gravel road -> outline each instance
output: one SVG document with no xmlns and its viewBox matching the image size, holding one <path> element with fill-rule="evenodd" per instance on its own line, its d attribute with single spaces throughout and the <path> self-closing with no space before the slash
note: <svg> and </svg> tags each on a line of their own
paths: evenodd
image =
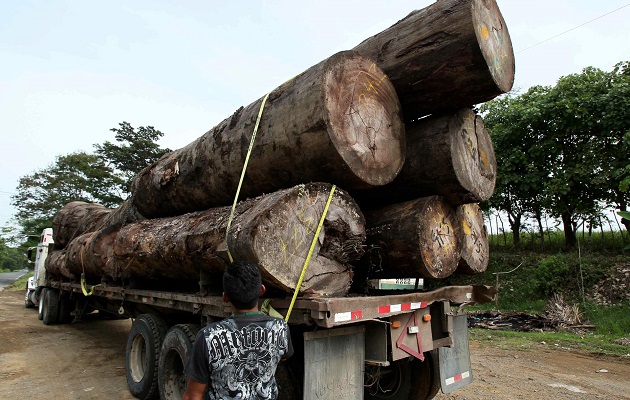
<svg viewBox="0 0 630 400">
<path fill-rule="evenodd" d="M 0 291 L 0 389 L 0 399 L 134 399 L 127 390 L 124 366 L 125 345 L 131 324 L 130 320 L 95 320 L 63 325 L 44 326 L 37 318 L 37 310 L 24 308 L 24 301 L 22 292 Z M 630 399 L 630 358 L 595 357 L 543 344 L 528 349 L 498 348 L 491 340 L 481 342 L 471 341 L 474 383 L 452 394 L 439 394 L 437 399 L 476 399 L 483 400 L 498 399 Z"/>
</svg>

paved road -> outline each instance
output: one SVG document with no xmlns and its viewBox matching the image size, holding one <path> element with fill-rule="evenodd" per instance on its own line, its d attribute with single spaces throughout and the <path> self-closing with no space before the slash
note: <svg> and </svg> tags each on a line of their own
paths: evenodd
<svg viewBox="0 0 630 400">
<path fill-rule="evenodd" d="M 10 284 L 28 272 L 29 271 L 25 269 L 23 270 L 6 273 L 0 273 L 0 290 L 6 286 Z"/>
</svg>

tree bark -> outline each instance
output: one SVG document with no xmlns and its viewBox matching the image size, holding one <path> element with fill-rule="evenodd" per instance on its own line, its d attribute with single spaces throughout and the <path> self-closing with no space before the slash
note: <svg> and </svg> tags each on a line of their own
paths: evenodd
<svg viewBox="0 0 630 400">
<path fill-rule="evenodd" d="M 74 201 L 67 204 L 56 213 L 52 222 L 54 245 L 54 249 L 63 249 L 74 238 L 85 232 L 91 232 L 107 217 L 112 210 L 102 205 L 94 203 L 88 203 L 80 201 Z"/>
<path fill-rule="evenodd" d="M 231 208 L 227 206 L 175 217 L 146 220 L 84 234 L 73 240 L 67 247 L 66 268 L 79 276 L 83 271 L 91 279 L 135 280 L 148 284 L 159 281 L 198 281 L 202 271 L 215 279 L 208 284 L 221 291 L 220 277 L 226 265 L 226 231 Z M 297 283 L 314 234 L 331 188 L 329 184 L 309 183 L 238 203 L 227 241 L 233 259 L 258 263 L 266 286 L 292 293 Z M 303 295 L 322 296 L 342 295 L 347 293 L 353 274 L 349 262 L 362 256 L 365 237 L 365 222 L 359 208 L 346 192 L 336 189 L 300 291 Z M 48 265 L 52 269 L 61 267 Z"/>
<path fill-rule="evenodd" d="M 565 245 L 567 249 L 575 249 L 577 242 L 577 238 L 572 218 L 572 213 L 568 212 L 561 213 L 561 217 L 563 224 L 564 231 L 565 237 Z"/>
<path fill-rule="evenodd" d="M 68 252 L 61 250 L 57 250 L 49 253 L 45 263 L 45 266 L 47 273 L 53 276 L 62 277 L 72 280 L 77 280 L 77 276 L 68 270 L 65 258 Z"/>
<path fill-rule="evenodd" d="M 512 44 L 505 22 L 495 0 L 440 0 L 425 8 L 414 12 L 384 31 L 364 41 L 353 49 L 377 61 L 377 65 L 387 74 L 395 87 L 402 105 L 405 121 L 411 121 L 439 110 L 467 107 L 490 100 L 500 94 L 508 92 L 513 85 L 515 68 Z"/>
<path fill-rule="evenodd" d="M 438 196 L 431 196 L 370 211 L 365 213 L 368 251 L 358 264 L 365 270 L 369 270 L 369 278 L 405 278 L 412 277 L 435 278 L 444 278 L 455 272 L 461 255 L 461 243 L 455 232 L 457 221 L 454 207 Z"/>
<path fill-rule="evenodd" d="M 484 221 L 482 212 L 478 204 L 465 204 L 457 207 L 457 220 L 459 224 L 459 231 L 462 242 L 461 253 L 461 258 L 459 261 L 457 271 L 466 274 L 471 275 L 480 274 L 486 271 L 489 263 L 489 247 L 487 230 Z"/>
<path fill-rule="evenodd" d="M 388 79 L 373 62 L 353 52 L 341 52 L 314 66 L 271 92 L 264 108 L 240 195 L 244 199 L 310 181 L 324 181 L 337 184 L 345 188 L 372 187 L 390 182 L 398 173 L 404 162 L 405 136 L 396 92 Z M 177 215 L 182 213 L 232 204 L 262 101 L 262 98 L 240 110 L 187 146 L 168 154 L 139 173 L 132 186 L 133 202 L 139 213 L 148 218 Z"/>
<path fill-rule="evenodd" d="M 481 117 L 477 115 L 470 109 L 461 109 L 456 112 L 428 117 L 414 124 L 407 124 L 407 155 L 405 164 L 397 177 L 389 184 L 372 189 L 352 191 L 352 195 L 362 207 L 367 208 L 385 204 L 393 204 L 433 195 L 441 195 L 454 205 L 480 202 L 487 200 L 492 196 L 495 187 L 497 166 L 492 141 Z"/>
</svg>

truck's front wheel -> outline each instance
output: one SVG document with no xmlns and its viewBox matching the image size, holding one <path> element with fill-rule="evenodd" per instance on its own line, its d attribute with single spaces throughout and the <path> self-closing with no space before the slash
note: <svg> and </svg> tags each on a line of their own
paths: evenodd
<svg viewBox="0 0 630 400">
<path fill-rule="evenodd" d="M 426 400 L 433 399 L 437 394 L 440 388 L 439 377 L 437 371 L 438 366 L 434 364 L 433 360 L 430 353 L 425 353 L 425 360 L 421 361 L 417 359 L 405 360 L 401 360 L 394 362 L 388 367 L 369 367 L 366 371 L 366 387 L 363 398 L 373 400 L 378 399 L 401 400 Z"/>
<path fill-rule="evenodd" d="M 51 325 L 59 323 L 59 318 L 60 294 L 58 290 L 52 289 L 47 289 L 44 294 L 43 298 L 44 304 L 42 315 L 42 320 L 45 325 Z"/>
<path fill-rule="evenodd" d="M 128 338 L 126 349 L 126 374 L 128 387 L 132 395 L 142 400 L 155 398 L 158 393 L 158 363 L 161 347 L 167 330 L 167 326 L 163 319 L 157 315 L 153 314 L 141 314 L 133 323 Z"/>
<path fill-rule="evenodd" d="M 186 388 L 186 378 L 183 371 L 192 351 L 194 341 L 200 326 L 192 324 L 180 324 L 172 327 L 166 334 L 161 350 L 159 362 L 158 377 L 160 396 L 162 400 L 181 400 L 183 394 Z"/>
</svg>

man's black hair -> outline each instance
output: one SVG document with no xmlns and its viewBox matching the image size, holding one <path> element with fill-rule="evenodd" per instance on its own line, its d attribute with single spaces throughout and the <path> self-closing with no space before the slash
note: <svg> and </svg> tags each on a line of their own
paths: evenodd
<svg viewBox="0 0 630 400">
<path fill-rule="evenodd" d="M 230 301 L 237 309 L 250 309 L 256 306 L 260 294 L 262 282 L 260 273 L 257 265 L 243 261 L 237 261 L 227 266 L 223 276 L 223 289 Z"/>
</svg>

